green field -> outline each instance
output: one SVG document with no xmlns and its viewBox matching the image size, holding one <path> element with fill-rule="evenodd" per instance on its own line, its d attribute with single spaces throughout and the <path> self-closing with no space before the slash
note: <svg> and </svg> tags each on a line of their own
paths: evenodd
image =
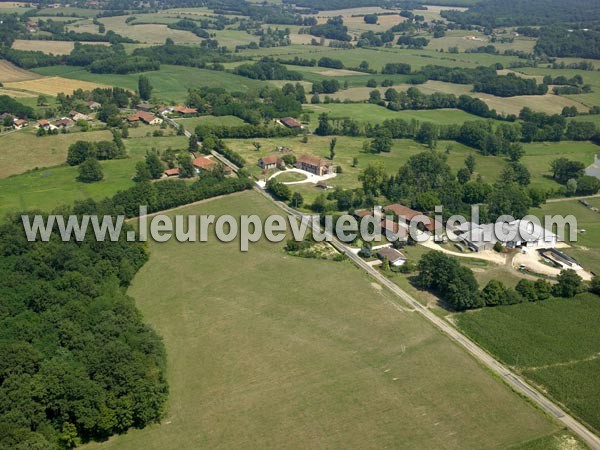
<svg viewBox="0 0 600 450">
<path fill-rule="evenodd" d="M 599 153 L 600 147 L 590 142 L 579 142 L 563 141 L 561 142 L 548 142 L 524 144 L 523 146 L 525 153 L 521 161 L 529 170 L 532 176 L 532 186 L 548 189 L 557 188 L 558 184 L 550 178 L 551 174 L 550 165 L 553 160 L 561 157 L 565 157 L 569 159 L 583 162 L 587 166 L 593 163 L 595 154 Z"/>
<path fill-rule="evenodd" d="M 395 301 L 350 264 L 286 257 L 281 244 L 257 243 L 247 253 L 241 254 L 236 243 L 179 244 L 174 241 L 163 244 L 150 243 L 151 259 L 137 275 L 129 291 L 144 316 L 166 341 L 170 395 L 168 411 L 162 424 L 128 432 L 104 443 L 87 445 L 87 449 L 242 448 L 250 449 L 335 448 L 390 448 L 501 449 L 538 439 L 547 440 L 559 429 L 549 419 L 477 365 L 475 361 L 416 314 L 396 308 Z M 257 193 L 249 192 L 183 209 L 187 214 L 257 214 L 263 217 L 277 210 Z"/>
<path fill-rule="evenodd" d="M 144 72 L 154 87 L 153 97 L 166 101 L 185 102 L 189 89 L 203 86 L 220 87 L 232 91 L 245 91 L 265 85 L 259 81 L 227 73 L 181 66 L 162 65 L 159 71 Z M 62 77 L 111 85 L 133 90 L 137 89 L 139 74 L 118 75 L 112 74 L 93 74 L 80 67 L 66 66 L 55 66 L 37 69 L 36 72 L 45 75 Z"/>
<path fill-rule="evenodd" d="M 84 133 L 76 132 L 41 137 L 37 137 L 33 128 L 27 128 L 21 131 L 14 132 L 0 137 L 0 178 L 21 173 L 31 169 L 47 167 L 63 164 L 66 160 L 68 146 L 79 140 L 93 141 L 112 140 L 112 136 L 109 130 L 99 131 L 92 131 Z"/>
<path fill-rule="evenodd" d="M 230 126 L 232 127 L 244 125 L 246 122 L 239 118 L 234 116 L 200 116 L 198 117 L 175 119 L 177 123 L 181 124 L 189 131 L 193 132 L 196 127 L 200 125 L 209 126 Z"/>
<path fill-rule="evenodd" d="M 366 103 L 348 104 L 328 103 L 330 104 L 305 105 L 304 109 L 310 112 L 310 127 L 314 130 L 318 124 L 318 115 L 322 113 L 328 113 L 331 119 L 352 119 L 362 123 L 369 123 L 374 124 L 382 122 L 389 119 L 402 119 L 409 122 L 412 120 L 423 122 L 427 121 L 442 125 L 449 124 L 462 124 L 466 121 L 480 120 L 480 118 L 461 110 L 451 109 L 429 110 L 419 110 L 393 111 L 379 105 Z"/>
<path fill-rule="evenodd" d="M 554 299 L 542 302 L 484 309 L 455 316 L 460 328 L 507 364 L 514 367 L 564 405 L 597 431 L 600 427 L 600 406 L 597 401 L 600 391 L 596 376 L 600 367 L 600 330 L 596 325 L 600 319 L 600 302 L 598 297 L 591 294 L 583 294 L 573 299 Z"/>
<path fill-rule="evenodd" d="M 78 168 L 65 165 L 32 171 L 0 180 L 0 217 L 10 211 L 29 209 L 40 209 L 48 212 L 60 205 L 69 205 L 75 201 L 90 198 L 98 200 L 114 194 L 118 191 L 131 187 L 134 183 L 131 179 L 135 173 L 135 164 L 143 158 L 147 150 L 153 148 L 164 150 L 170 147 L 175 149 L 182 148 L 187 148 L 187 139 L 181 136 L 160 138 L 134 137 L 125 140 L 128 155 L 128 159 L 105 161 L 100 161 L 104 174 L 104 180 L 94 183 L 82 183 L 75 180 L 78 174 Z M 142 127 L 138 129 L 131 129 L 131 136 L 141 136 L 151 127 Z"/>
</svg>

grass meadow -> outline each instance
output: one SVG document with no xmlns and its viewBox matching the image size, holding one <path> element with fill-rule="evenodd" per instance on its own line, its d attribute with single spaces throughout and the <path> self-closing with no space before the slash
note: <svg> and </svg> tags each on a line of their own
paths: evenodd
<svg viewBox="0 0 600 450">
<path fill-rule="evenodd" d="M 245 91 L 265 85 L 259 81 L 227 73 L 181 66 L 162 65 L 159 71 L 144 72 L 154 87 L 153 96 L 167 101 L 184 102 L 187 97 L 188 89 L 202 86 L 221 87 L 231 91 Z M 118 75 L 112 74 L 93 74 L 80 67 L 66 66 L 56 66 L 36 69 L 36 72 L 45 75 L 52 75 L 72 79 L 111 85 L 133 90 L 137 89 L 139 74 Z"/>
<path fill-rule="evenodd" d="M 329 262 L 290 257 L 283 252 L 283 244 L 261 242 L 253 245 L 248 253 L 239 253 L 238 243 L 222 244 L 213 239 L 204 244 L 178 243 L 150 244 L 151 258 L 135 278 L 129 291 L 147 321 L 163 336 L 167 350 L 170 398 L 164 423 L 84 446 L 88 449 L 243 448 L 253 449 L 306 448 L 503 448 L 551 438 L 560 429 L 544 415 L 482 369 L 473 359 L 415 314 L 399 308 L 393 299 L 348 262 Z M 245 192 L 180 210 L 183 214 L 257 214 L 263 217 L 278 210 L 257 193 Z"/>
<path fill-rule="evenodd" d="M 85 132 L 87 133 L 75 132 L 41 137 L 37 137 L 33 128 L 27 128 L 21 131 L 14 132 L 0 137 L 0 178 L 21 173 L 31 169 L 55 166 L 65 162 L 69 145 L 79 140 L 93 141 L 112 140 L 112 136 L 109 130 Z"/>
<path fill-rule="evenodd" d="M 97 200 L 113 195 L 118 191 L 133 186 L 132 178 L 135 173 L 135 164 L 143 158 L 147 151 L 154 147 L 158 150 L 164 150 L 170 147 L 175 148 L 187 148 L 187 138 L 180 136 L 154 138 L 144 136 L 151 127 L 130 128 L 130 137 L 125 142 L 129 158 L 119 160 L 101 161 L 104 177 L 103 181 L 92 183 L 83 183 L 76 181 L 78 174 L 78 168 L 64 165 L 29 171 L 22 174 L 0 179 L 0 217 L 10 211 L 29 209 L 38 209 L 48 212 L 60 205 L 69 205 L 75 201 L 90 198 Z M 79 138 L 88 139 L 90 133 L 82 134 Z M 99 139 L 110 138 L 110 134 L 104 135 Z"/>
</svg>

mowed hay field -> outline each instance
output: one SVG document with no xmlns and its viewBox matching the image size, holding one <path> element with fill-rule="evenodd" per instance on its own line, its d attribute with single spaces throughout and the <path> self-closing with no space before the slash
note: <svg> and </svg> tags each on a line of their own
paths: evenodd
<svg viewBox="0 0 600 450">
<path fill-rule="evenodd" d="M 0 59 L 0 82 L 4 83 L 36 79 L 36 78 L 40 78 L 40 75 L 20 68 L 5 60 Z"/>
<path fill-rule="evenodd" d="M 76 133 L 60 134 L 53 136 L 37 137 L 33 129 L 29 128 L 22 131 L 14 132 L 0 137 L 0 178 L 21 173 L 34 168 L 48 167 L 63 164 L 66 160 L 67 152 L 70 145 L 79 140 L 91 141 L 112 140 L 112 134 L 108 131 L 93 131 L 85 133 Z"/>
<path fill-rule="evenodd" d="M 74 41 L 56 41 L 34 40 L 22 40 L 18 39 L 14 41 L 12 48 L 15 49 L 29 51 L 41 51 L 45 53 L 57 55 L 66 55 L 70 54 L 74 47 Z M 109 43 L 101 43 L 87 43 L 85 44 L 100 45 L 109 45 Z"/>
<path fill-rule="evenodd" d="M 332 262 L 290 257 L 283 252 L 283 244 L 263 242 L 252 245 L 248 253 L 239 252 L 237 243 L 224 244 L 211 237 L 208 243 L 150 243 L 151 258 L 135 278 L 129 292 L 146 319 L 164 339 L 167 350 L 170 397 L 164 423 L 111 438 L 108 442 L 87 444 L 86 449 L 166 449 L 233 448 L 256 449 L 335 448 L 358 449 L 385 448 L 503 449 L 526 441 L 545 439 L 559 429 L 553 422 L 480 367 L 474 360 L 413 312 L 404 311 L 393 299 L 348 262 Z M 278 212 L 270 202 L 255 192 L 245 192 L 178 210 L 177 214 L 257 214 L 263 217 Z"/>
<path fill-rule="evenodd" d="M 79 89 L 86 91 L 92 90 L 96 88 L 107 88 L 111 86 L 92 82 L 71 79 L 59 77 L 45 77 L 37 79 L 4 83 L 5 86 L 10 89 L 16 89 L 34 92 L 52 96 L 55 96 L 60 93 L 71 94 L 76 90 Z"/>
</svg>

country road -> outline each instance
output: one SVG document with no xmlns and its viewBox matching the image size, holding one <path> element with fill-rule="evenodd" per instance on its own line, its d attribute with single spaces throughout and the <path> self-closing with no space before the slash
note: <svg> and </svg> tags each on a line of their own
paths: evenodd
<svg viewBox="0 0 600 450">
<path fill-rule="evenodd" d="M 410 295 L 374 268 L 369 265 L 358 256 L 350 251 L 348 247 L 328 233 L 324 233 L 329 241 L 340 253 L 344 254 L 357 266 L 382 285 L 389 289 L 392 293 L 426 319 L 447 336 L 462 347 L 482 364 L 503 380 L 513 389 L 535 403 L 544 411 L 559 421 L 580 438 L 593 450 L 600 450 L 600 438 L 572 416 L 563 411 L 560 407 L 515 374 L 494 358 L 481 347 L 447 322 L 433 313 Z M 264 196 L 285 212 L 304 221 L 310 216 L 301 213 L 282 202 L 276 200 L 260 186 L 255 185 L 255 190 Z M 217 154 L 216 156 L 237 172 L 238 168 L 221 155 Z M 191 135 L 186 129 L 186 137 Z"/>
</svg>

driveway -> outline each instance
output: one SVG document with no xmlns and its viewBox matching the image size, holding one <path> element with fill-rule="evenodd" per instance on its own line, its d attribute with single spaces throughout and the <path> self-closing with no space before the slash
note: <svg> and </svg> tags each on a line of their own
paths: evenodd
<svg viewBox="0 0 600 450">
<path fill-rule="evenodd" d="M 303 175 L 307 178 L 301 181 L 289 182 L 285 182 L 282 184 L 289 185 L 293 185 L 300 184 L 311 183 L 315 184 L 321 181 L 325 181 L 336 177 L 336 173 L 320 176 L 311 173 L 307 171 L 296 168 L 294 168 L 281 171 L 277 172 L 268 179 L 274 178 L 284 173 L 298 173 Z"/>
</svg>

